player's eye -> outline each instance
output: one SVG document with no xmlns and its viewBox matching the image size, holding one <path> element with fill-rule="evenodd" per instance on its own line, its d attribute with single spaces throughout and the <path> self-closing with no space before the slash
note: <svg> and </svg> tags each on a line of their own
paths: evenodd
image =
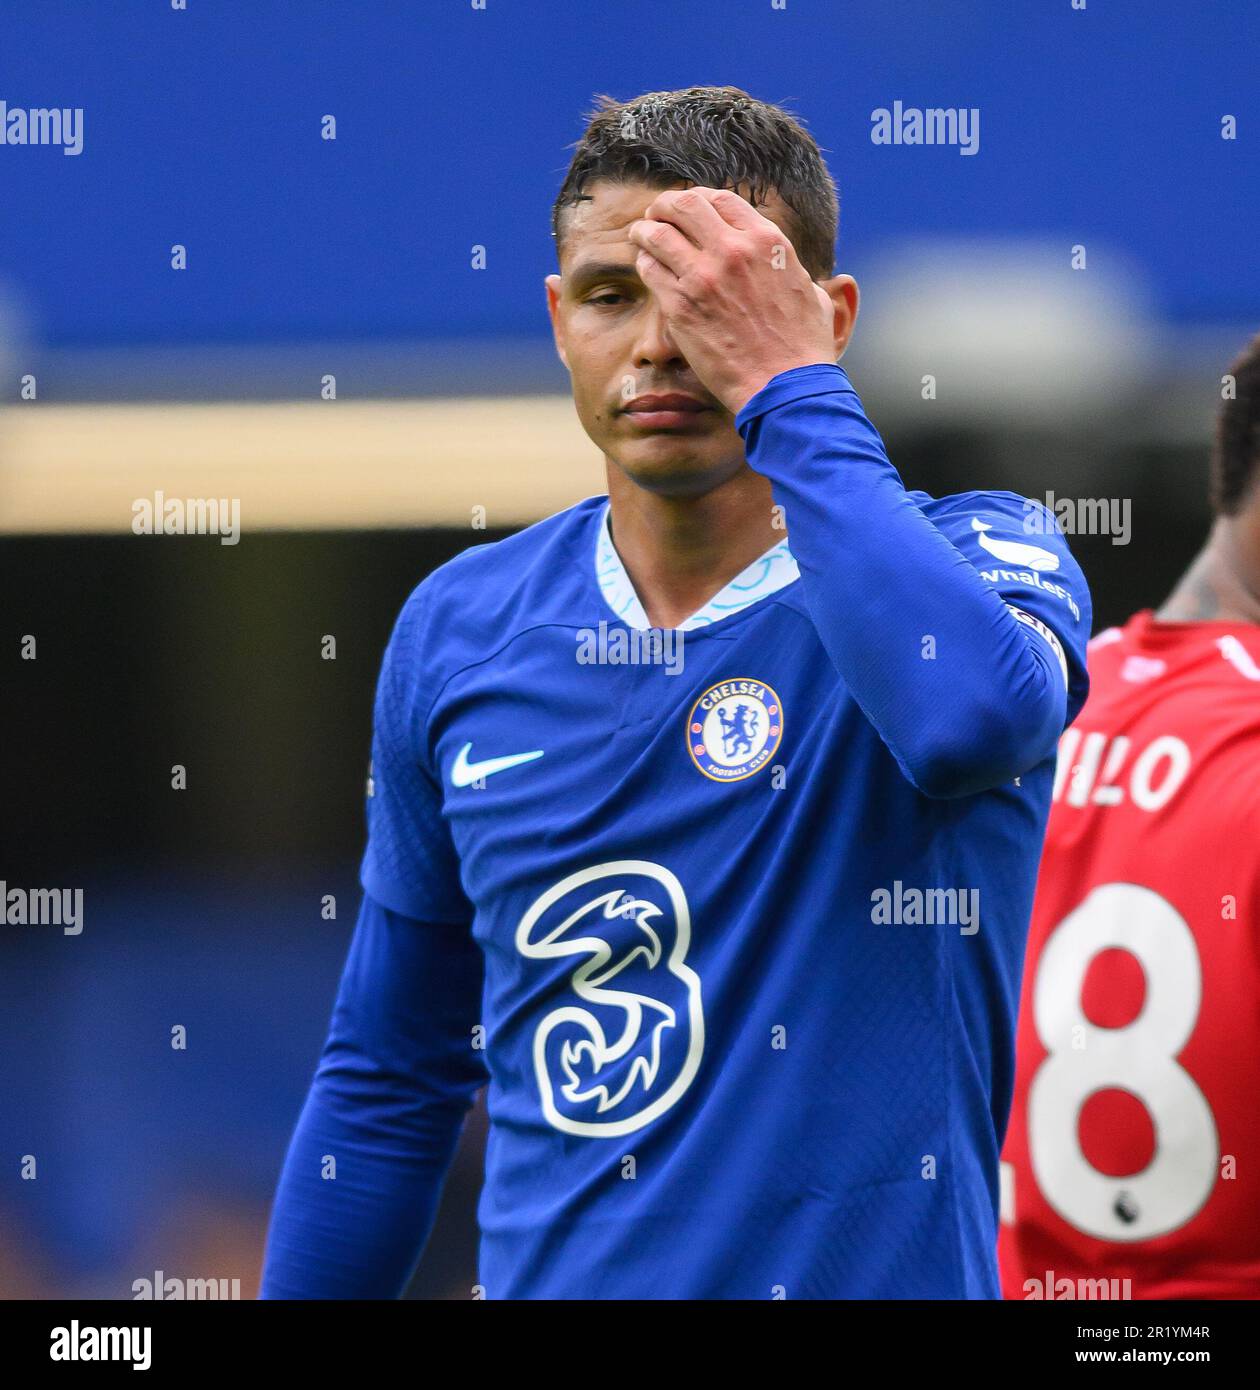
<svg viewBox="0 0 1260 1390">
<path fill-rule="evenodd" d="M 627 301 L 628 297 L 619 291 L 613 290 L 605 290 L 588 297 L 585 303 L 603 307 L 615 307 Z"/>
</svg>

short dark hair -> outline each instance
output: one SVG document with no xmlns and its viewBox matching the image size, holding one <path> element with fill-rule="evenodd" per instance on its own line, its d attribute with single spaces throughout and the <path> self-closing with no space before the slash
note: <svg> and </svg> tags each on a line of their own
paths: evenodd
<svg viewBox="0 0 1260 1390">
<path fill-rule="evenodd" d="M 1211 464 L 1211 499 L 1214 510 L 1221 515 L 1235 515 L 1247 500 L 1260 468 L 1260 335 L 1256 335 L 1229 369 L 1233 382 L 1233 394 L 1224 400 L 1218 418 Z"/>
<path fill-rule="evenodd" d="M 753 203 L 761 203 L 772 188 L 789 207 L 796 221 L 792 243 L 803 266 L 816 279 L 834 273 L 838 212 L 837 190 L 816 143 L 799 122 L 782 107 L 765 103 L 734 87 L 695 87 L 673 91 L 648 93 L 622 103 L 608 96 L 598 97 L 552 209 L 552 231 L 560 251 L 564 211 L 586 196 L 585 189 L 597 180 L 640 181 L 663 187 L 682 181 L 710 187 L 737 189 Z"/>
</svg>

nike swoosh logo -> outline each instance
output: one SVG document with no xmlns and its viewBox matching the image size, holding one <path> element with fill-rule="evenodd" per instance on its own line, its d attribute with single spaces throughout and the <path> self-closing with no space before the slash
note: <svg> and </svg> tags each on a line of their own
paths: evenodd
<svg viewBox="0 0 1260 1390">
<path fill-rule="evenodd" d="M 537 759 L 544 755 L 544 749 L 470 762 L 467 758 L 473 744 L 469 742 L 461 747 L 451 768 L 450 779 L 453 786 L 457 788 L 465 787 L 494 774 Z"/>
</svg>

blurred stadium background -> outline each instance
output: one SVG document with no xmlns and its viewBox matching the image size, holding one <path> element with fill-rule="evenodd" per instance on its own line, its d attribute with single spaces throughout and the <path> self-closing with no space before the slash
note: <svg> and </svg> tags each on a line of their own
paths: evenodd
<svg viewBox="0 0 1260 1390">
<path fill-rule="evenodd" d="M 1260 11 L 1166 0 L 891 6 L 835 0 L 679 0 L 407 3 L 97 4 L 49 0 L 4 12 L 0 96 L 11 107 L 83 107 L 84 151 L 0 145 L 0 687 L 5 733 L 0 875 L 10 885 L 83 887 L 84 933 L 3 926 L 0 1295 L 122 1297 L 152 1272 L 256 1282 L 271 1190 L 318 1051 L 355 912 L 372 684 L 389 626 L 414 583 L 453 554 L 604 489 L 600 462 L 578 428 L 548 336 L 541 279 L 553 266 L 548 211 L 592 95 L 730 82 L 800 112 L 825 148 L 842 193 L 840 264 L 863 284 L 863 317 L 847 364 L 907 483 L 937 493 L 990 485 L 1043 497 L 1129 499 L 1130 541 L 1078 535 L 1074 545 L 1094 588 L 1096 630 L 1160 600 L 1202 540 L 1210 425 L 1228 360 L 1260 324 L 1260 91 L 1254 82 Z M 473 1118 L 413 1296 L 466 1298 L 473 1278 L 481 1117 Z M 980 151 L 873 145 L 870 113 L 893 103 L 980 109 Z M 155 494 L 240 499 L 241 539 L 132 535 L 132 505 Z M 171 790 L 172 765 L 188 767 L 188 790 Z M 37 661 L 19 659 L 24 635 L 37 637 Z M 38 1179 L 19 1178 L 25 1154 L 38 1157 Z"/>
</svg>

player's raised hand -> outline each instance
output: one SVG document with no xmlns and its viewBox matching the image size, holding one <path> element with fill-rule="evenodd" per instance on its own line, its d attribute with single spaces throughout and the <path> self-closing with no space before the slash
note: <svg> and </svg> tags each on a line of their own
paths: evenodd
<svg viewBox="0 0 1260 1390">
<path fill-rule="evenodd" d="M 699 186 L 660 193 L 630 229 L 630 241 L 641 249 L 635 265 L 642 280 L 659 300 L 677 346 L 703 384 L 734 413 L 774 376 L 793 367 L 834 362 L 842 349 L 856 306 L 856 288 L 849 277 L 836 277 L 829 286 L 846 282 L 851 289 L 838 320 L 837 305 L 824 287 L 813 281 L 801 264 L 785 232 L 734 191 Z"/>
</svg>

